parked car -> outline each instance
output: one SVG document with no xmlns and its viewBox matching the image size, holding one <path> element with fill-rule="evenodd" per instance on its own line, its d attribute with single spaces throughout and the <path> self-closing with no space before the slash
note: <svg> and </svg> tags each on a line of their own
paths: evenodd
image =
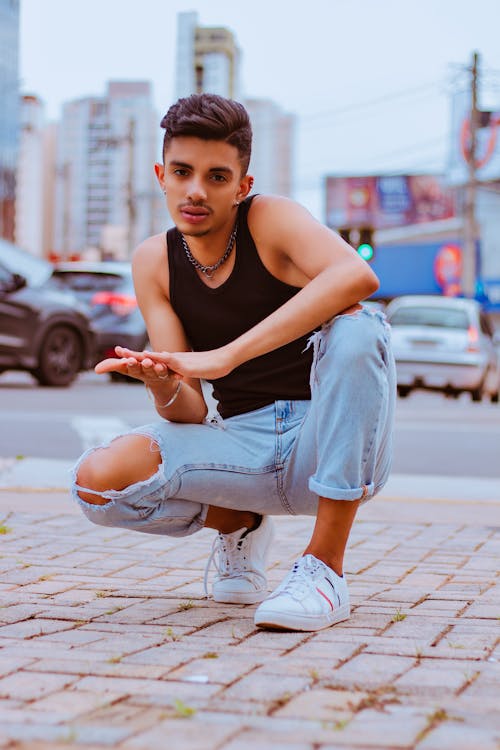
<svg viewBox="0 0 500 750">
<path fill-rule="evenodd" d="M 439 391 L 454 397 L 468 391 L 473 401 L 480 401 L 485 394 L 494 402 L 498 402 L 500 387 L 500 338 L 494 331 L 491 321 L 476 300 L 425 295 L 421 296 L 402 296 L 393 300 L 386 308 L 387 317 L 392 329 L 392 337 L 397 369 L 397 388 L 400 397 L 405 397 L 414 389 L 425 389 Z"/>
<path fill-rule="evenodd" d="M 52 272 L 51 264 L 26 252 L 5 240 L 0 240 L 0 373 L 9 370 L 21 370 L 30 372 L 42 386 L 68 386 L 77 376 L 80 371 L 90 368 L 95 360 L 93 331 L 84 307 L 71 293 L 58 291 L 45 285 Z"/>
<path fill-rule="evenodd" d="M 96 361 L 115 356 L 114 348 L 117 344 L 140 352 L 147 347 L 148 337 L 145 324 L 139 309 L 135 295 L 130 262 L 89 262 L 82 261 L 56 264 L 52 276 L 51 283 L 62 289 L 69 289 L 87 306 L 96 336 Z M 110 377 L 114 380 L 126 380 L 130 382 L 140 382 L 117 373 L 111 373 Z"/>
</svg>

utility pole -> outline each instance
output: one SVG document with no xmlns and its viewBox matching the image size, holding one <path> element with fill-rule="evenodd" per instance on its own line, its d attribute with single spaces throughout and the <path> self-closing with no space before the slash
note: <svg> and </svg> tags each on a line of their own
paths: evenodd
<svg viewBox="0 0 500 750">
<path fill-rule="evenodd" d="M 462 279 L 462 287 L 465 297 L 474 297 L 476 290 L 476 246 L 478 238 L 478 231 L 476 219 L 476 183 L 477 179 L 476 174 L 477 167 L 476 162 L 478 119 L 477 92 L 478 86 L 478 65 L 479 57 L 478 53 L 474 51 L 471 70 L 471 106 L 469 119 L 470 123 L 468 156 L 467 160 L 468 174 L 465 192 Z"/>
<path fill-rule="evenodd" d="M 127 204 L 127 242 L 128 258 L 130 259 L 134 248 L 135 234 L 136 212 L 134 185 L 134 171 L 135 149 L 135 121 L 132 117 L 129 122 L 128 131 L 126 140 L 128 144 L 128 163 L 126 188 Z"/>
</svg>

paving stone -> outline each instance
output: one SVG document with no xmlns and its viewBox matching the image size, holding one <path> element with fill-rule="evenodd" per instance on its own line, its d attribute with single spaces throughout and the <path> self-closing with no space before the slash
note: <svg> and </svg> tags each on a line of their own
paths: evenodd
<svg viewBox="0 0 500 750">
<path fill-rule="evenodd" d="M 450 620 L 441 618 L 433 618 L 429 617 L 425 619 L 409 614 L 395 612 L 395 620 L 383 634 L 387 637 L 424 638 L 431 643 L 436 641 L 446 633 Z M 401 614 L 406 615 L 403 619 L 397 619 Z"/>
<path fill-rule="evenodd" d="M 497 730 L 486 730 L 479 727 L 472 727 L 464 725 L 462 722 L 458 723 L 444 722 L 429 733 L 417 746 L 418 750 L 498 750 L 500 743 L 500 728 Z"/>
<path fill-rule="evenodd" d="M 415 662 L 413 657 L 390 656 L 362 653 L 347 662 L 334 671 L 332 678 L 332 687 L 341 686 L 349 687 L 354 686 L 362 688 L 383 686 L 392 684 L 397 677 L 411 669 Z"/>
<path fill-rule="evenodd" d="M 203 572 L 214 534 L 207 530 L 186 542 L 93 526 L 68 514 L 16 514 L 13 532 L 0 572 L 0 736 L 7 731 L 9 750 L 56 750 L 67 747 L 165 750 L 165 737 L 175 750 L 367 750 L 493 748 L 498 724 L 499 647 L 497 643 L 500 588 L 495 579 L 500 551 L 495 529 L 460 523 L 433 523 L 356 521 L 346 563 L 353 608 L 351 620 L 317 633 L 265 632 L 253 627 L 254 607 L 220 605 L 203 597 Z M 278 542 L 273 548 L 270 583 L 280 582 L 300 549 L 296 541 L 310 533 L 313 519 L 278 518 Z"/>
<path fill-rule="evenodd" d="M 119 746 L 125 750 L 166 750 L 166 738 L 168 738 L 168 746 L 180 750 L 215 750 L 224 747 L 224 743 L 235 731 L 234 726 L 225 724 L 211 724 L 209 728 L 202 721 L 198 721 L 195 716 L 191 718 L 172 718 L 159 722 L 155 727 L 136 735 Z"/>
<path fill-rule="evenodd" d="M 239 680 L 234 684 L 225 690 L 224 697 L 229 699 L 240 698 L 249 701 L 258 701 L 270 704 L 277 701 L 281 701 L 290 697 L 297 692 L 305 689 L 310 686 L 312 680 L 295 676 L 281 676 L 279 680 L 270 681 L 267 677 L 259 672 L 255 672 Z"/>
<path fill-rule="evenodd" d="M 36 661 L 30 658 L 24 658 L 20 657 L 16 658 L 8 655 L 3 655 L 1 650 L 0 653 L 0 678 L 16 672 L 32 664 Z"/>
<path fill-rule="evenodd" d="M 239 736 L 231 740 L 229 743 L 224 745 L 224 750 L 254 750 L 258 747 L 258 750 L 313 750 L 313 745 L 300 739 L 296 742 L 293 742 L 289 739 L 283 742 L 270 737 L 268 732 L 264 731 L 252 730 L 254 731 L 245 731 Z"/>
<path fill-rule="evenodd" d="M 273 715 L 285 717 L 311 719 L 320 721 L 341 722 L 350 719 L 360 704 L 368 698 L 369 693 L 361 691 L 340 690 L 312 687 L 312 688 L 293 697 L 282 707 L 278 708 Z"/>
<path fill-rule="evenodd" d="M 228 685 L 240 679 L 261 665 L 265 658 L 256 652 L 252 655 L 243 653 L 228 652 L 229 648 L 223 648 L 218 651 L 207 651 L 202 658 L 195 659 L 169 672 L 167 679 L 202 683 L 207 682 Z"/>
<path fill-rule="evenodd" d="M 256 628 L 253 622 L 250 618 L 246 619 L 233 618 L 225 616 L 221 621 L 218 616 L 216 622 L 212 624 L 208 618 L 207 626 L 193 632 L 193 637 L 208 639 L 221 639 L 225 641 L 236 641 L 256 632 Z M 175 629 L 179 628 L 176 624 Z"/>
<path fill-rule="evenodd" d="M 395 686 L 399 689 L 412 692 L 423 692 L 427 695 L 433 693 L 440 695 L 444 692 L 454 693 L 460 688 L 466 685 L 469 679 L 475 674 L 475 669 L 469 670 L 466 664 L 450 660 L 440 663 L 437 670 L 435 660 L 423 659 L 418 664 L 395 681 Z"/>
<path fill-rule="evenodd" d="M 57 743 L 52 742 L 48 743 L 43 741 L 31 740 L 33 741 L 19 741 L 14 745 L 9 744 L 8 748 L 12 750 L 66 750 L 71 747 L 74 750 L 75 746 L 73 742 L 68 743 L 63 741 L 57 741 Z M 109 746 L 97 744 L 86 744 L 84 750 L 109 750 Z M 2 744 L 0 739 L 0 748 L 7 747 Z"/>
<path fill-rule="evenodd" d="M 20 604 L 15 604 L 8 606 L 6 598 L 0 609 L 0 624 L 4 625 L 12 623 L 18 623 L 32 618 L 39 613 L 46 612 L 48 608 L 47 603 L 39 603 L 38 605 Z"/>
<path fill-rule="evenodd" d="M 490 602 L 478 600 L 469 607 L 466 612 L 466 617 L 482 618 L 494 620 L 498 621 L 500 617 L 500 602 Z"/>
<path fill-rule="evenodd" d="M 339 741 L 351 747 L 356 748 L 360 745 L 376 748 L 413 748 L 415 740 L 427 725 L 428 720 L 423 711 L 409 706 L 391 705 L 385 705 L 384 710 L 368 708 L 357 713 L 349 723 L 337 733 Z"/>
<path fill-rule="evenodd" d="M 0 679 L 0 697 L 12 698 L 22 700 L 34 700 L 67 687 L 76 682 L 74 675 L 43 674 L 25 671 L 20 671 Z"/>
<path fill-rule="evenodd" d="M 36 740 L 44 740 L 48 742 L 52 750 L 56 750 L 60 742 L 64 742 L 72 737 L 71 731 L 67 727 L 41 723 L 39 724 L 23 722 L 22 720 L 18 723 L 14 723 L 4 724 L 2 729 L 11 742 L 5 746 L 10 750 L 18 750 L 19 747 L 29 747 L 29 742 Z"/>
<path fill-rule="evenodd" d="M 181 641 L 143 650 L 123 658 L 121 663 L 128 665 L 154 665 L 172 669 L 181 665 L 197 657 L 202 657 L 207 650 L 216 650 L 212 648 L 206 649 L 203 643 L 189 643 Z"/>
<path fill-rule="evenodd" d="M 107 660 L 102 659 L 101 653 L 98 659 L 78 659 L 76 654 L 75 658 L 57 659 L 39 659 L 29 663 L 30 671 L 37 672 L 83 676 L 89 675 L 96 676 L 123 677 L 157 679 L 166 676 L 170 671 L 168 667 L 152 665 L 128 664 L 112 656 Z"/>
<path fill-rule="evenodd" d="M 62 631 L 73 628 L 73 624 L 57 620 L 53 620 L 36 618 L 0 627 L 0 644 L 2 638 L 8 637 L 25 638 L 30 638 L 48 633 L 53 633 Z"/>
<path fill-rule="evenodd" d="M 178 681 L 127 678 L 87 676 L 74 683 L 74 689 L 105 694 L 110 693 L 125 696 L 133 696 L 136 700 L 139 696 L 158 697 L 164 705 L 173 705 L 176 700 L 183 700 L 187 698 L 198 705 L 203 699 L 207 700 L 219 690 L 219 686 L 206 684 L 186 683 Z"/>
</svg>

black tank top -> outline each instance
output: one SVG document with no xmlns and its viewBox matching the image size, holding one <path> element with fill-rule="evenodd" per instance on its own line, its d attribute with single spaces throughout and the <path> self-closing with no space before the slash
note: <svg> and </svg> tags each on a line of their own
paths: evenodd
<svg viewBox="0 0 500 750">
<path fill-rule="evenodd" d="M 230 276 L 218 288 L 211 288 L 204 284 L 186 255 L 182 245 L 180 233 L 175 227 L 167 231 L 167 242 L 170 283 L 170 301 L 183 326 L 193 351 L 206 351 L 220 347 L 235 339 L 266 317 L 297 293 L 299 288 L 284 283 L 269 273 L 261 261 L 248 227 L 247 215 L 253 195 L 239 205 L 235 264 Z M 304 352 L 310 333 L 288 344 L 244 363 L 225 376 L 211 381 L 214 397 L 219 402 L 218 411 L 225 418 L 260 408 L 280 399 L 305 400 L 310 399 L 309 377 L 312 360 L 312 347 Z"/>
</svg>

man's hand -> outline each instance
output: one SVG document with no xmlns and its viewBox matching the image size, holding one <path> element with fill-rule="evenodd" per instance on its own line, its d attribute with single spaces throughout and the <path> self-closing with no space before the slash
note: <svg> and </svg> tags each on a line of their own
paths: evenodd
<svg viewBox="0 0 500 750">
<path fill-rule="evenodd" d="M 117 346 L 115 350 L 117 357 L 103 360 L 94 367 L 96 373 L 101 374 L 112 372 L 117 372 L 134 378 L 142 381 L 147 385 L 151 385 L 151 381 L 155 382 L 165 379 L 172 374 L 164 363 L 154 361 L 144 352 L 136 352 Z"/>
<path fill-rule="evenodd" d="M 237 365 L 231 359 L 225 347 L 205 352 L 153 352 L 149 351 L 137 352 L 116 346 L 115 351 L 121 359 L 117 360 L 105 360 L 96 366 L 96 372 L 108 372 L 112 370 L 129 374 L 142 380 L 146 376 L 161 377 L 169 374 L 181 379 L 190 378 L 216 379 L 228 374 Z"/>
</svg>

